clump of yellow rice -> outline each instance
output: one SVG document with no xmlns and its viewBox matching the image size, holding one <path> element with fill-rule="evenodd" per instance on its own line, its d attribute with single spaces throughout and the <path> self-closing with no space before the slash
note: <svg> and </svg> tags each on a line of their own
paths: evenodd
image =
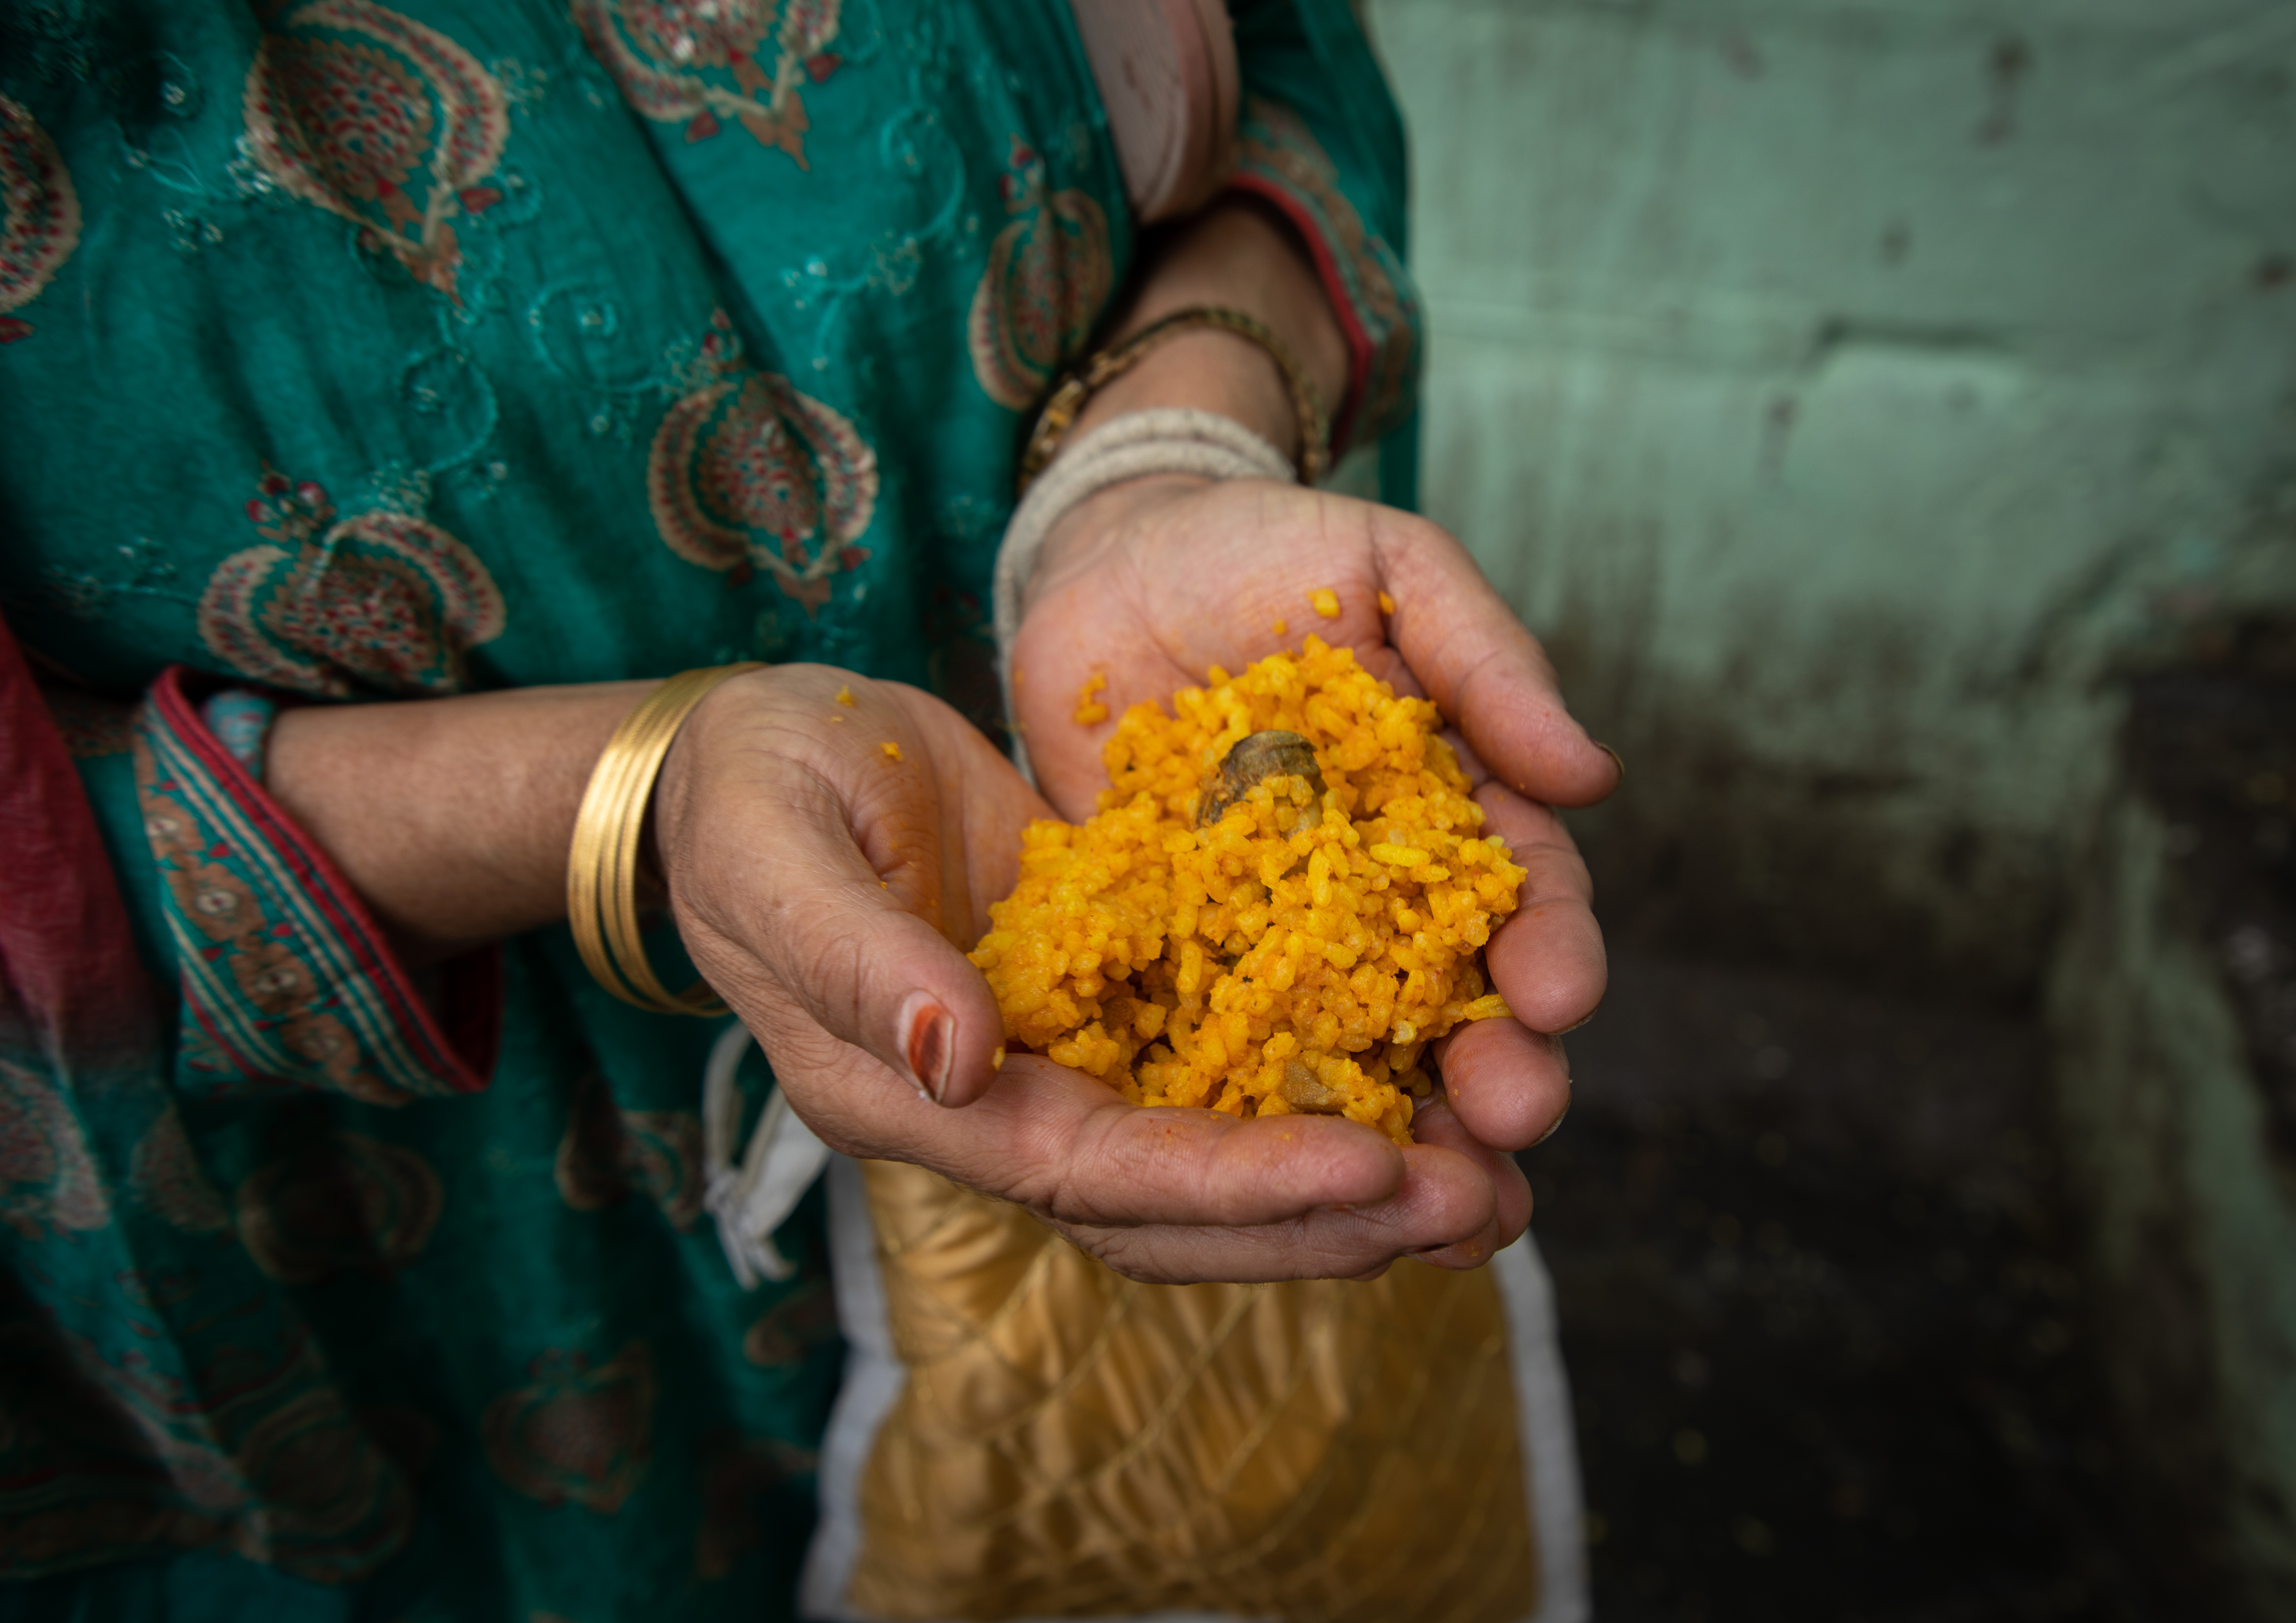
<svg viewBox="0 0 2296 1623">
<path fill-rule="evenodd" d="M 1463 1021 L 1507 1013 L 1503 999 L 1486 994 L 1480 952 L 1496 922 L 1514 910 L 1523 873 L 1500 840 L 1480 836 L 1483 820 L 1431 702 L 1401 696 L 1359 668 L 1350 652 L 1308 637 L 1300 654 L 1270 656 L 1233 679 L 1215 667 L 1210 687 L 1176 694 L 1171 716 L 1152 702 L 1132 706 L 1103 750 L 1112 784 L 1083 826 L 1038 820 L 1024 831 L 1021 879 L 972 955 L 997 996 L 1009 1045 L 1090 1072 L 1139 1103 L 1206 1106 L 1244 1118 L 1303 1112 L 1342 1114 L 1409 1143 L 1414 1099 L 1431 1092 L 1426 1048 Z M 1312 744 L 1326 788 L 1318 807 L 1310 779 L 1287 775 L 1265 778 L 1210 828 L 1193 824 L 1201 791 L 1237 741 L 1269 728 L 1300 734 Z"/>
</svg>

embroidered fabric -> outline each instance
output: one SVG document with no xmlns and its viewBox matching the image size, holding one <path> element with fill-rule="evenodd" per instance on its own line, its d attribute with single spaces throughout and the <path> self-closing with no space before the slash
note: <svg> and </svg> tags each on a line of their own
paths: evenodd
<svg viewBox="0 0 2296 1623">
<path fill-rule="evenodd" d="M 1124 414 L 1081 436 L 1063 449 L 1030 487 L 1008 524 L 996 560 L 993 581 L 994 619 L 998 674 L 1016 761 L 1022 774 L 1033 777 L 1013 704 L 1012 646 L 1019 628 L 1021 588 L 1031 574 L 1050 529 L 1074 506 L 1115 484 L 1154 475 L 1184 475 L 1208 479 L 1262 478 L 1295 482 L 1291 461 L 1262 438 L 1232 419 L 1194 409 L 1164 408 Z"/>
<path fill-rule="evenodd" d="M 162 1586 L 269 1578 L 257 1564 L 352 1585 L 410 1537 L 438 1559 L 326 1603 L 382 1614 L 568 1615 L 602 1623 L 785 1617 L 813 1488 L 808 1469 L 840 1364 L 808 1198 L 770 1242 L 797 1275 L 738 1290 L 706 1225 L 699 1085 L 716 1030 L 631 1011 L 590 984 L 563 930 L 528 933 L 430 982 L 402 964 L 354 889 L 200 709 L 216 684 L 361 701 L 635 676 L 744 658 L 819 660 L 936 688 L 984 722 L 998 704 L 986 623 L 1017 418 L 1088 341 L 1135 255 L 1136 213 L 1067 0 L 607 0 L 413 7 L 379 0 L 234 9 L 234 27 L 169 0 L 111 0 L 106 29 L 0 53 L 0 163 L 15 179 L 0 233 L 0 425 L 7 440 L 0 595 L 59 725 L 29 716 L 1 662 L 0 807 L 14 863 L 0 912 L 0 1115 L 11 1115 L 4 1264 L 20 1286 L 6 1377 L 53 1371 L 4 1447 L 0 1574 L 89 1584 L 116 1562 L 125 1614 L 144 1616 Z M 1400 132 L 1343 0 L 1228 0 L 1251 94 L 1293 109 L 1365 228 L 1331 256 L 1404 242 Z M 79 331 L 148 335 L 131 366 L 89 365 Z M 127 478 L 159 436 L 169 476 Z"/>
<path fill-rule="evenodd" d="M 201 680 L 181 667 L 168 668 L 138 715 L 132 749 L 137 808 L 157 874 L 160 917 L 175 947 L 181 1003 L 176 1085 L 193 1096 L 237 1096 L 286 1086 L 331 1092 L 379 1105 L 480 1093 L 493 1071 L 500 1029 L 499 952 L 484 948 L 451 965 L 434 1010 L 348 880 L 264 789 L 248 760 L 209 728 L 194 693 Z"/>
</svg>

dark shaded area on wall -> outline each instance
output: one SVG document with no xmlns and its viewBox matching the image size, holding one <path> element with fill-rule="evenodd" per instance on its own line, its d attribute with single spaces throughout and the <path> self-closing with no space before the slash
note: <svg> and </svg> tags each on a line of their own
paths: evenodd
<svg viewBox="0 0 2296 1623">
<path fill-rule="evenodd" d="M 1575 1102 L 1563 1133 L 1529 1156 L 1539 1239 L 1555 1276 L 1586 1470 L 1596 1616 L 1611 1619 L 2057 1619 L 2116 1623 L 2157 1616 L 2118 1540 L 2115 1455 L 2046 1118 L 2046 1043 L 2037 1020 L 1961 997 L 1909 994 L 1801 970 L 1628 952 L 1615 961 L 1613 993 L 1595 1023 L 1571 1037 Z"/>
<path fill-rule="evenodd" d="M 2287 1192 L 2296 1184 L 2296 623 L 2248 617 L 2199 627 L 2177 663 L 2135 676 L 2120 747 L 2124 786 L 2079 876 L 2052 995 L 2070 1186 L 2087 1226 L 2090 1289 L 2121 1451 L 2128 1462 L 2126 1498 L 2131 1544 L 2188 1599 L 2180 1615 L 2260 1620 L 2296 1616 L 2296 1512 L 2276 1412 L 2296 1375 L 2286 1306 L 2268 1287 L 2286 1276 Z"/>
<path fill-rule="evenodd" d="M 1597 877 L 1599 908 L 1610 939 L 1650 951 L 1764 959 L 1977 999 L 2000 1010 L 2031 1007 L 2061 919 L 2063 878 L 2076 839 L 2070 828 L 2039 835 L 1969 821 L 1964 786 L 1914 770 L 1897 734 L 1901 718 L 1878 713 L 1845 730 L 1861 734 L 1816 759 L 1782 755 L 1756 737 L 1742 681 L 1723 682 L 1712 693 L 1644 693 L 1564 628 L 1547 640 L 1575 711 L 1627 750 L 1631 776 L 1613 802 L 1572 817 L 1572 830 Z M 1914 685 L 1921 656 L 1907 626 L 1881 621 L 1841 627 L 1838 668 L 1851 693 Z"/>
<path fill-rule="evenodd" d="M 1651 865 L 1641 834 L 1590 841 L 1614 939 L 1613 990 L 1595 1022 L 1570 1037 L 1575 1104 L 1562 1133 L 1527 1156 L 1577 1399 L 1597 1616 L 1615 1619 L 2117 1623 L 2289 1616 L 2276 1562 L 2296 1533 L 2261 1427 L 2275 1307 L 2242 1297 L 2242 1248 L 2269 1250 L 2271 1236 L 2228 1230 L 2218 1184 L 2296 1176 L 2296 625 L 2253 619 L 2211 625 L 2148 670 L 2127 675 L 2113 806 L 2094 837 L 2068 830 L 2070 893 L 2030 923 L 2024 974 L 1953 976 L 1931 932 L 1857 922 L 1882 860 L 1849 839 L 1814 846 L 1789 799 L 1673 827 L 1679 866 Z M 2202 1078 L 2170 1037 L 2198 995 L 2226 1008 L 2229 1061 Z M 2252 1112 L 2256 1171 L 2213 1160 L 2206 1111 Z M 1743 840 L 1803 871 L 1778 891 L 1744 882 Z M 1808 905 L 1808 865 L 1832 863 L 1833 910 Z M 1984 906 L 1987 875 L 1939 873 Z M 1644 757 L 1642 778 L 1689 768 Z M 2161 969 L 2173 952 L 2196 992 Z"/>
<path fill-rule="evenodd" d="M 2253 619 L 2212 628 L 2198 640 L 2203 657 L 2182 668 L 2150 674 L 2134 682 L 2125 750 L 2132 786 L 2168 823 L 2169 845 L 2199 938 L 2217 944 L 2228 976 L 2276 1148 L 2296 1170 L 2296 626 Z"/>
</svg>

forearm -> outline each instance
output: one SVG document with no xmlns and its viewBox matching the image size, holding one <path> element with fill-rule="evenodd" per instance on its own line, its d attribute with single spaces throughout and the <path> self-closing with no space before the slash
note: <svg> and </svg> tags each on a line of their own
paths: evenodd
<svg viewBox="0 0 2296 1623">
<path fill-rule="evenodd" d="M 266 788 L 339 866 L 412 963 L 435 963 L 480 944 L 564 917 L 565 866 L 576 816 L 590 771 L 617 725 L 653 684 L 633 682 L 553 687 L 418 701 L 290 709 L 278 719 L 266 750 Z"/>
<path fill-rule="evenodd" d="M 1321 282 L 1294 232 L 1271 209 L 1253 200 L 1231 196 L 1159 236 L 1109 340 L 1113 342 L 1179 308 L 1209 304 L 1240 310 L 1267 325 L 1304 373 L 1328 419 L 1336 411 L 1349 373 L 1346 339 Z M 1125 413 L 1155 407 L 1188 406 L 1229 415 L 1296 458 L 1300 449 L 1298 418 L 1273 362 L 1251 341 L 1218 330 L 1190 332 L 1166 340 L 1093 397 L 1072 433 Z"/>
<path fill-rule="evenodd" d="M 1173 311 L 1203 304 L 1241 310 L 1267 324 L 1304 374 L 1329 421 L 1347 382 L 1349 354 L 1336 314 L 1301 244 L 1286 222 L 1256 200 L 1232 196 L 1173 229 L 1153 245 L 1128 302 L 1108 336 L 1112 344 Z M 1207 329 L 1183 332 L 1162 342 L 1093 396 L 1070 430 L 1071 439 L 1119 415 L 1147 409 L 1189 406 L 1238 421 L 1296 460 L 1301 449 L 1299 417 L 1280 373 L 1260 346 L 1226 331 Z M 1053 528 L 1021 593 L 1023 614 L 1064 573 L 1087 565 L 1096 542 L 1116 532 L 1114 518 L 1157 481 L 1143 480 L 1111 487 L 1073 507 Z"/>
</svg>

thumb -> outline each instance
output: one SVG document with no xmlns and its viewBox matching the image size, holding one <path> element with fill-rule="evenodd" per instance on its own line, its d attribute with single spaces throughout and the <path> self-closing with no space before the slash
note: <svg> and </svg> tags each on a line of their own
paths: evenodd
<svg viewBox="0 0 2296 1623">
<path fill-rule="evenodd" d="M 1552 665 L 1537 641 L 1492 587 L 1465 548 L 1436 525 L 1404 515 L 1382 512 L 1379 547 L 1381 571 L 1396 604 L 1388 633 L 1427 694 L 1456 725 L 1490 772 L 1519 794 L 1544 804 L 1577 807 L 1596 804 L 1616 790 L 1624 771 L 1615 753 L 1594 741 L 1564 704 Z"/>
<path fill-rule="evenodd" d="M 808 872 L 759 935 L 758 955 L 785 996 L 822 1034 L 866 1053 L 938 1104 L 967 1105 L 988 1089 L 1001 1059 L 1002 1018 L 982 973 L 931 922 L 904 906 L 895 881 L 881 881 L 849 839 L 827 836 L 817 852 L 804 854 Z"/>
<path fill-rule="evenodd" d="M 758 890 L 770 897 L 748 937 L 782 995 L 828 1037 L 864 1051 L 938 1104 L 972 1104 L 996 1076 L 996 1050 L 1004 1040 L 1004 1021 L 987 980 L 931 922 L 941 914 L 939 823 L 929 816 L 910 819 L 890 873 L 882 875 L 856 840 L 842 802 L 783 823 L 773 874 L 758 874 Z"/>
<path fill-rule="evenodd" d="M 861 1054 L 938 1103 L 970 1103 L 994 1080 L 1003 1021 L 985 978 L 941 932 L 947 838 L 928 749 L 899 708 L 865 688 L 852 725 L 823 725 L 839 708 L 807 692 L 698 742 L 716 766 L 681 783 L 675 806 L 660 806 L 665 833 L 674 825 L 678 859 L 670 868 L 672 900 L 686 945 L 709 981 L 752 1029 L 808 1118 L 869 1108 L 849 1087 Z M 873 741 L 890 734 L 908 766 L 891 765 Z M 801 667 L 784 679 L 783 690 L 800 684 Z"/>
</svg>

